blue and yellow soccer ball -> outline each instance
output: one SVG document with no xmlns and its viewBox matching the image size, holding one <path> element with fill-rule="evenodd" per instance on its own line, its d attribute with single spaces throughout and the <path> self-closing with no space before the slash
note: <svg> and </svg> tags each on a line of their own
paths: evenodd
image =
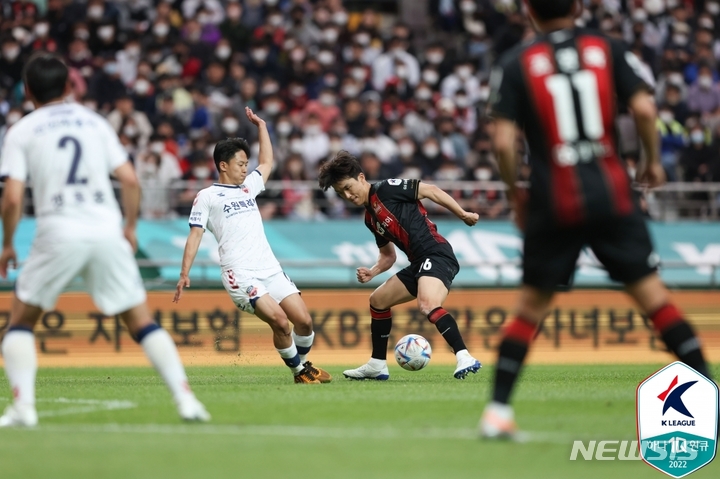
<svg viewBox="0 0 720 479">
<path fill-rule="evenodd" d="M 416 334 L 409 334 L 400 339 L 394 348 L 394 352 L 397 363 L 403 368 L 410 371 L 417 371 L 422 369 L 427 366 L 431 359 L 432 351 L 430 344 L 424 337 Z"/>
</svg>

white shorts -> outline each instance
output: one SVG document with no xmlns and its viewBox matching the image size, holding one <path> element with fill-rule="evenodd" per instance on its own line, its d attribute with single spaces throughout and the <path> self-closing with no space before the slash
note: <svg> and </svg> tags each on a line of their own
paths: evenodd
<svg viewBox="0 0 720 479">
<path fill-rule="evenodd" d="M 222 278 L 223 284 L 236 306 L 246 312 L 251 313 L 255 313 L 255 304 L 258 299 L 268 293 L 278 304 L 291 295 L 299 292 L 299 290 L 286 274 L 282 271 L 265 276 L 253 276 L 252 272 L 240 270 L 224 269 L 222 272 Z"/>
<path fill-rule="evenodd" d="M 146 295 L 141 276 L 129 242 L 124 237 L 107 239 L 57 243 L 42 241 L 33 243 L 28 259 L 18 276 L 16 284 L 16 295 L 24 303 L 50 310 L 54 308 L 58 297 L 76 277 L 81 277 L 96 306 L 106 315 L 111 316 L 128 310 L 145 302 Z"/>
</svg>

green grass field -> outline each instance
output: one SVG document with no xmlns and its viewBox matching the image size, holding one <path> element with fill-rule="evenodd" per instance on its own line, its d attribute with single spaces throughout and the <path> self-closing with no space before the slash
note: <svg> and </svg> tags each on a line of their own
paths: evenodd
<svg viewBox="0 0 720 479">
<path fill-rule="evenodd" d="M 433 366 L 415 374 L 393 367 L 390 382 L 351 382 L 340 378 L 343 367 L 328 368 L 337 380 L 328 385 L 295 386 L 284 367 L 212 367 L 188 369 L 195 392 L 214 416 L 208 425 L 183 424 L 178 420 L 168 392 L 150 368 L 41 369 L 38 380 L 38 407 L 42 424 L 34 430 L 0 430 L 0 478 L 153 478 L 429 478 L 634 478 L 667 477 L 640 461 L 569 461 L 572 440 L 631 440 L 635 438 L 635 389 L 638 383 L 661 366 L 528 366 L 514 397 L 519 426 L 530 434 L 528 443 L 489 442 L 477 440 L 476 425 L 488 396 L 492 371 L 489 367 L 464 382 L 451 378 L 452 366 Z M 690 476 L 697 479 L 720 477 L 720 459 Z M 0 407 L 8 403 L 9 392 L 6 380 L 2 375 Z"/>
</svg>

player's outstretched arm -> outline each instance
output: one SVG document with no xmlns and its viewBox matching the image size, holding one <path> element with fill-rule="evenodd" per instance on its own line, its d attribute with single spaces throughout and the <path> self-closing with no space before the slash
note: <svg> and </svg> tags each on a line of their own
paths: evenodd
<svg viewBox="0 0 720 479">
<path fill-rule="evenodd" d="M 14 234 L 21 217 L 22 209 L 22 202 L 25 189 L 25 182 L 10 178 L 6 178 L 2 198 L 2 204 L 0 209 L 3 225 L 3 248 L 0 257 L 0 277 L 6 278 L 9 265 L 16 267 L 17 256 L 13 244 Z"/>
<path fill-rule="evenodd" d="M 248 107 L 246 107 L 246 114 L 249 120 L 258 127 L 258 131 L 259 145 L 258 164 L 257 170 L 261 173 L 264 182 L 267 182 L 272 171 L 274 160 L 273 150 L 268 130 L 267 129 L 266 122 L 259 117 Z"/>
<path fill-rule="evenodd" d="M 657 111 L 654 100 L 650 93 L 644 90 L 640 90 L 632 96 L 628 102 L 628 106 L 632 112 L 639 136 L 643 145 L 645 156 L 645 160 L 638 175 L 638 179 L 642 182 L 646 183 L 651 188 L 660 186 L 666 182 L 665 172 L 660 161 L 660 143 L 656 128 Z"/>
<path fill-rule="evenodd" d="M 419 186 L 418 199 L 422 199 L 427 198 L 439 205 L 444 207 L 454 214 L 469 226 L 473 226 L 479 221 L 479 215 L 465 210 L 448 194 L 437 186 L 424 183 L 421 182 Z"/>
<path fill-rule="evenodd" d="M 190 287 L 189 273 L 199 248 L 202 238 L 204 232 L 203 228 L 197 227 L 191 227 L 184 250 L 180 275 L 180 278 L 177 284 L 176 291 L 173 300 L 176 303 L 180 301 L 184 287 Z"/>
<path fill-rule="evenodd" d="M 137 248 L 136 230 L 139 211 L 141 191 L 139 181 L 131 162 L 126 162 L 114 170 L 113 174 L 121 184 L 121 201 L 125 217 L 124 234 L 126 238 L 130 243 L 135 251 Z"/>
<path fill-rule="evenodd" d="M 386 271 L 392 267 L 396 260 L 396 253 L 394 245 L 391 242 L 379 248 L 379 255 L 376 264 L 370 268 L 363 267 L 357 268 L 357 278 L 360 283 L 366 283 L 376 276 Z"/>
</svg>

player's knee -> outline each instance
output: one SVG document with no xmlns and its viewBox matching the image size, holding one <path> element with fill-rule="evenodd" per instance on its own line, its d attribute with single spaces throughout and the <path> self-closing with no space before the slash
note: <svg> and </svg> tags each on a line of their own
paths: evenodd
<svg viewBox="0 0 720 479">
<path fill-rule="evenodd" d="M 429 300 L 425 299 L 418 299 L 418 307 L 425 316 L 429 315 L 432 311 L 441 306 L 441 305 L 434 301 Z"/>
<path fill-rule="evenodd" d="M 268 323 L 273 331 L 278 334 L 289 335 L 290 333 L 290 329 L 289 322 L 287 316 L 283 313 L 276 313 L 268 322 Z"/>
<path fill-rule="evenodd" d="M 378 294 L 376 289 L 370 296 L 369 300 L 370 306 L 374 309 L 379 311 L 383 311 L 391 308 L 392 304 L 382 298 L 380 294 Z"/>
</svg>

